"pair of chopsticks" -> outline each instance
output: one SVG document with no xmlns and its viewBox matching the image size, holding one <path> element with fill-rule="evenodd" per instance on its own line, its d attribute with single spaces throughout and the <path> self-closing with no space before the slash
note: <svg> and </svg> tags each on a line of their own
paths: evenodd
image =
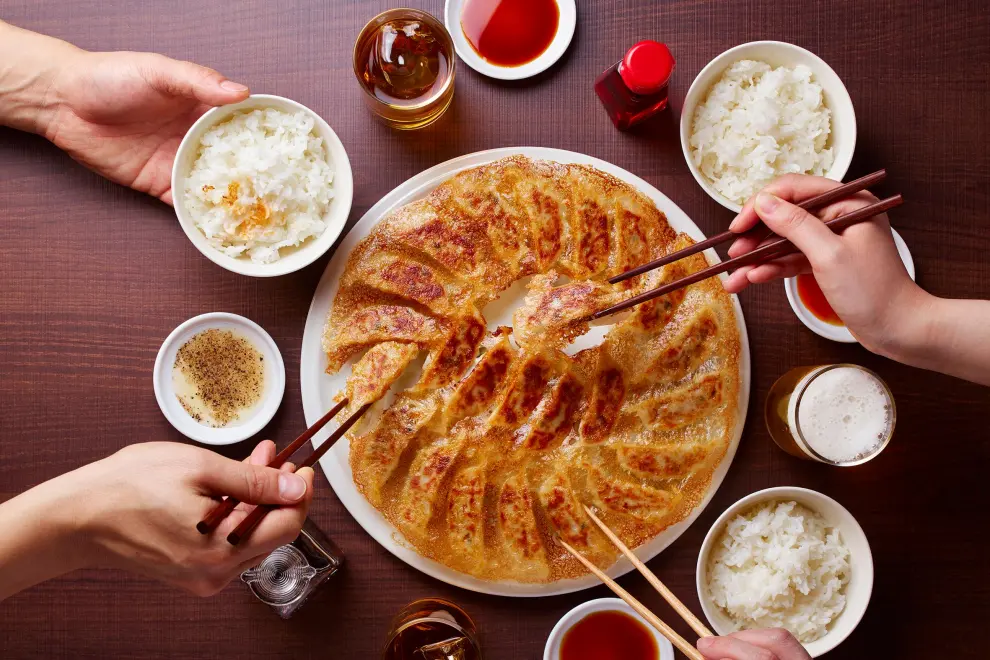
<svg viewBox="0 0 990 660">
<path fill-rule="evenodd" d="M 349 403 L 346 397 L 280 452 L 276 456 L 267 466 L 274 468 L 281 468 L 291 456 L 337 415 Z M 317 448 L 295 468 L 312 467 L 358 420 L 371 406 L 373 401 L 363 405 L 349 417 Z M 227 541 L 232 545 L 237 545 L 246 538 L 257 525 L 276 506 L 260 505 L 255 507 L 227 537 Z M 241 502 L 234 497 L 228 496 L 201 521 L 195 526 L 201 534 L 210 534 L 235 508 Z"/>
<path fill-rule="evenodd" d="M 595 320 L 624 310 L 703 280 L 740 267 L 762 263 L 799 251 L 788 239 L 778 237 L 746 254 L 719 263 L 680 279 L 635 296 L 588 316 L 585 320 Z M 624 272 L 608 280 L 612 285 L 695 254 L 709 248 L 746 236 L 758 236 L 765 231 L 765 227 L 759 226 L 743 234 L 727 231 L 643 265 Z M 804 209 L 812 211 L 861 191 L 883 180 L 887 174 L 885 169 L 873 173 L 837 187 L 820 195 L 807 199 L 797 205 Z M 824 224 L 837 234 L 855 224 L 862 222 L 902 204 L 902 196 L 898 194 L 834 219 Z M 771 233 L 762 237 L 764 241 L 776 235 Z"/>
<path fill-rule="evenodd" d="M 558 537 L 557 542 L 571 554 L 641 616 L 645 619 L 678 649 L 692 660 L 706 660 L 700 652 L 663 621 L 576 550 Z M 584 510 L 590 518 L 609 539 L 685 621 L 699 637 L 710 637 L 714 635 L 660 580 L 594 513 L 590 507 L 585 506 Z"/>
</svg>

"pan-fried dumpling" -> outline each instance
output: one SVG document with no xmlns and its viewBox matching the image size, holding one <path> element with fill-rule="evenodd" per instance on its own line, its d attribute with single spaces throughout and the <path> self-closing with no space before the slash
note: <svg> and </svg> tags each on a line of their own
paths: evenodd
<svg viewBox="0 0 990 660">
<path fill-rule="evenodd" d="M 518 579 L 541 580 L 549 574 L 549 568 L 543 544 L 532 507 L 532 500 L 527 484 L 517 473 L 504 482 L 498 497 L 498 525 L 503 541 L 503 550 L 507 559 L 507 575 L 517 575 Z"/>
<path fill-rule="evenodd" d="M 485 470 L 483 466 L 474 465 L 466 468 L 457 473 L 452 482 L 447 502 L 447 525 L 449 544 L 459 563 L 470 565 L 482 561 L 484 557 L 484 524 L 485 520 L 484 499 L 486 484 Z"/>
<path fill-rule="evenodd" d="M 356 486 L 419 554 L 480 579 L 539 583 L 580 576 L 586 569 L 552 540 L 562 538 L 604 568 L 618 553 L 584 513 L 588 505 L 632 548 L 646 542 L 689 515 L 702 499 L 734 436 L 739 416 L 739 333 L 732 302 L 717 279 L 703 281 L 613 316 L 602 344 L 566 355 L 563 348 L 588 327 L 581 317 L 708 266 L 700 254 L 611 286 L 607 278 L 691 244 L 690 237 L 676 234 L 648 196 L 591 166 L 540 161 L 517 156 L 461 171 L 436 187 L 427 197 L 390 211 L 350 254 L 323 335 L 330 374 L 358 357 L 345 393 L 361 401 L 401 387 L 390 406 L 376 405 L 350 434 L 350 464 Z M 512 319 L 515 327 L 488 331 L 483 309 L 516 281 L 531 276 L 528 298 Z"/>
</svg>

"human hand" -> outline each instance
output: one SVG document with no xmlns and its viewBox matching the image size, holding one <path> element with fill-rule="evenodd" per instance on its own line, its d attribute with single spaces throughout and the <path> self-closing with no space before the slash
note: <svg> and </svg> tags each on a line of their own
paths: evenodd
<svg viewBox="0 0 990 660">
<path fill-rule="evenodd" d="M 275 456 L 275 444 L 267 440 L 259 444 L 245 462 L 232 461 L 208 450 L 182 444 L 158 442 L 132 445 L 103 460 L 86 466 L 53 481 L 71 497 L 73 513 L 94 563 L 140 573 L 183 588 L 200 596 L 213 595 L 246 569 L 257 564 L 275 548 L 293 541 L 302 527 L 313 492 L 313 469 L 305 468 L 292 475 L 292 464 L 286 464 L 281 471 L 265 467 Z M 232 547 L 225 538 L 254 507 L 249 504 L 275 504 L 284 505 L 270 512 L 243 543 Z M 201 535 L 195 527 L 216 505 L 219 495 L 231 495 L 248 504 L 240 504 L 211 535 Z"/>
<path fill-rule="evenodd" d="M 82 164 L 109 179 L 159 198 L 172 205 L 171 171 L 178 145 L 191 125 L 211 107 L 242 101 L 249 95 L 248 87 L 227 80 L 214 70 L 189 62 L 175 60 L 153 53 L 119 52 L 95 53 L 76 51 L 76 55 L 68 58 L 53 79 L 50 94 L 54 108 L 41 131 L 47 138 Z"/>
<path fill-rule="evenodd" d="M 810 660 L 811 656 L 791 633 L 783 629 L 766 629 L 741 631 L 722 637 L 710 637 L 699 639 L 696 647 L 705 657 L 714 660 Z"/>
<path fill-rule="evenodd" d="M 840 236 L 834 233 L 823 223 L 877 201 L 869 192 L 861 192 L 847 199 L 832 204 L 814 215 L 794 204 L 841 185 L 826 178 L 801 175 L 787 175 L 776 180 L 748 202 L 730 225 L 730 231 L 741 233 L 753 228 L 761 220 L 778 235 L 789 238 L 802 253 L 785 256 L 766 264 L 739 268 L 724 281 L 726 290 L 735 294 L 753 283 L 762 283 L 803 273 L 813 273 L 827 300 L 855 337 L 871 351 L 889 355 L 898 342 L 898 335 L 909 325 L 930 296 L 912 281 L 899 257 L 886 213 L 848 228 Z M 745 237 L 736 240 L 727 252 L 731 258 L 754 250 L 758 243 L 755 239 Z"/>
</svg>

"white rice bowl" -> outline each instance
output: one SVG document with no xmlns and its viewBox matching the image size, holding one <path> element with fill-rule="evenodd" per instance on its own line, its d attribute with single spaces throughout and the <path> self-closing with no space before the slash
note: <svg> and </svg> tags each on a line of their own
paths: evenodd
<svg viewBox="0 0 990 660">
<path fill-rule="evenodd" d="M 845 590 L 850 580 L 849 550 L 843 543 L 837 530 L 816 513 L 794 501 L 772 502 L 760 504 L 730 519 L 725 529 L 713 546 L 708 562 L 708 589 L 711 600 L 732 621 L 735 630 L 766 628 L 786 628 L 802 643 L 821 639 L 846 606 Z"/>
<path fill-rule="evenodd" d="M 272 108 L 243 111 L 208 130 L 201 138 L 197 155 L 185 183 L 183 193 L 186 210 L 212 246 L 230 257 L 245 257 L 256 263 L 271 263 L 280 259 L 280 249 L 295 247 L 323 233 L 327 227 L 327 214 L 333 198 L 333 168 L 329 160 L 327 146 L 314 129 L 314 119 L 305 112 L 288 112 Z"/>
<path fill-rule="evenodd" d="M 695 110 L 689 143 L 691 157 L 696 167 L 718 192 L 731 201 L 742 204 L 775 178 L 788 172 L 824 176 L 833 164 L 833 150 L 827 146 L 830 133 L 831 112 L 825 103 L 822 86 L 813 80 L 811 69 L 805 65 L 772 67 L 768 63 L 752 60 L 740 60 L 728 67 Z"/>
</svg>

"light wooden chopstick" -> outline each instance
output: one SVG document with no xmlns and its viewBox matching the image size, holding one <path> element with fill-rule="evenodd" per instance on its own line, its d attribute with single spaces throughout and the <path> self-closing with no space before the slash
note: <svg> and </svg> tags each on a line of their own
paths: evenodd
<svg viewBox="0 0 990 660">
<path fill-rule="evenodd" d="M 705 626 L 703 622 L 694 615 L 660 580 L 619 538 L 616 534 L 596 516 L 590 507 L 584 506 L 585 511 L 591 519 L 609 539 L 625 556 L 633 565 L 697 634 L 701 637 L 711 637 L 715 634 Z"/>
<path fill-rule="evenodd" d="M 624 601 L 691 660 L 706 660 L 699 651 L 660 619 L 652 612 L 587 559 L 564 541 L 558 538 L 557 542 L 569 552 L 591 572 L 595 575 L 618 596 Z"/>
</svg>

